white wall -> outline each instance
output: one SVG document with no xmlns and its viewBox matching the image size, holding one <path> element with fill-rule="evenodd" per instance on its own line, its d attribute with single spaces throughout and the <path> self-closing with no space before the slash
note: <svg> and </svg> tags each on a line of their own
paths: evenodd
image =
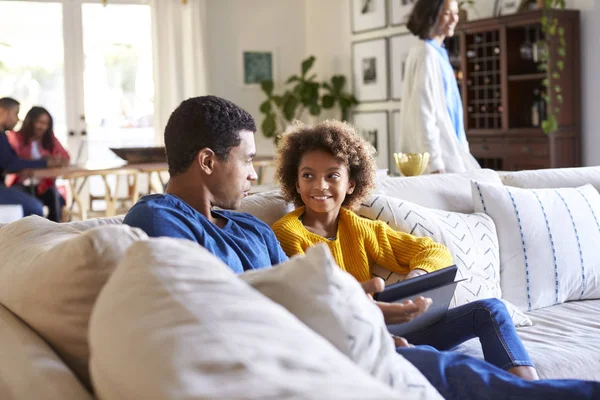
<svg viewBox="0 0 600 400">
<path fill-rule="evenodd" d="M 271 139 L 264 138 L 260 132 L 260 125 L 262 121 L 262 115 L 259 110 L 259 104 L 266 99 L 260 88 L 244 88 L 242 84 L 242 70 L 241 66 L 243 50 L 275 50 L 275 60 L 274 65 L 276 78 L 285 79 L 291 75 L 300 71 L 301 60 L 306 56 L 305 21 L 305 0 L 209 0 L 207 6 L 207 32 L 210 93 L 231 100 L 251 113 L 256 120 L 259 130 L 255 137 L 257 144 L 257 153 L 261 155 L 274 154 L 275 149 Z"/>
</svg>

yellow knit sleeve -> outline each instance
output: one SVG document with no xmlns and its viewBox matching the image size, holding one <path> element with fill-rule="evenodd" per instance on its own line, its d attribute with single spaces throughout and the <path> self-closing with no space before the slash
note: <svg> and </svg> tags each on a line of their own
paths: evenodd
<svg viewBox="0 0 600 400">
<path fill-rule="evenodd" d="M 434 241 L 434 240 L 428 237 L 419 237 L 403 232 L 395 231 L 382 221 L 377 221 L 376 231 L 378 250 L 377 264 L 394 272 L 405 274 L 415 269 L 422 269 L 428 272 L 432 272 L 449 266 L 453 264 L 453 258 L 447 247 Z"/>
<path fill-rule="evenodd" d="M 299 232 L 296 232 L 290 225 L 290 217 L 286 216 L 281 219 L 272 225 L 272 228 L 282 248 L 288 257 L 291 257 L 297 254 L 304 254 L 306 250 L 310 245 Z"/>
</svg>

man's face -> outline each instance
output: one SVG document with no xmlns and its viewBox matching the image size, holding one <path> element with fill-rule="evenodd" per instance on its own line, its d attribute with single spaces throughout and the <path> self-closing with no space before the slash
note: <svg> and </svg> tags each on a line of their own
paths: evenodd
<svg viewBox="0 0 600 400">
<path fill-rule="evenodd" d="M 243 130 L 238 133 L 241 139 L 240 145 L 231 149 L 229 155 L 225 161 L 217 159 L 214 168 L 214 176 L 211 191 L 213 195 L 213 205 L 225 209 L 239 209 L 242 199 L 248 195 L 252 182 L 257 179 L 257 175 L 252 164 L 252 160 L 256 153 L 256 148 L 254 140 L 254 132 Z"/>
<path fill-rule="evenodd" d="M 18 114 L 19 112 L 19 106 L 18 106 L 7 109 L 0 109 L 0 126 L 7 130 L 11 130 L 15 127 L 19 120 Z"/>
</svg>

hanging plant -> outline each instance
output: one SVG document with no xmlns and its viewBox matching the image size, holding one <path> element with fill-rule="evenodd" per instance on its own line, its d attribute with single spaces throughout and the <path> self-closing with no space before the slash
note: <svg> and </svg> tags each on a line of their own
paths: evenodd
<svg viewBox="0 0 600 400">
<path fill-rule="evenodd" d="M 545 94 L 543 97 L 547 105 L 547 114 L 546 118 L 542 123 L 542 129 L 547 134 L 555 132 L 558 128 L 558 115 L 564 100 L 559 82 L 565 67 L 566 51 L 565 29 L 558 24 L 558 19 L 551 11 L 555 9 L 564 9 L 566 5 L 564 0 L 544 0 L 544 9 L 541 21 L 541 26 L 544 37 L 538 45 L 545 50 L 540 53 L 540 63 L 538 67 L 541 71 L 547 72 L 547 77 L 543 80 L 542 84 L 546 89 Z M 552 43 L 557 43 L 553 50 Z"/>
</svg>

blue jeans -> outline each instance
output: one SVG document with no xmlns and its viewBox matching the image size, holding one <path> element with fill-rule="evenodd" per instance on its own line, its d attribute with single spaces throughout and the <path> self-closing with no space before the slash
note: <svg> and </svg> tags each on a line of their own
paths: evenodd
<svg viewBox="0 0 600 400">
<path fill-rule="evenodd" d="M 59 192 L 56 186 L 49 187 L 43 194 L 37 194 L 37 186 L 31 186 L 15 185 L 14 188 L 33 195 L 38 199 L 46 206 L 48 207 L 48 219 L 57 222 L 61 222 L 62 218 L 62 207 L 66 204 L 65 200 Z"/>
<path fill-rule="evenodd" d="M 399 347 L 396 351 L 414 365 L 440 393 L 447 400 L 458 399 L 462 400 L 479 399 L 495 400 L 500 399 L 555 400 L 600 399 L 600 382 L 569 380 L 550 380 L 526 381 L 488 363 L 471 357 L 452 352 L 440 352 L 424 346 L 415 348 Z"/>
<path fill-rule="evenodd" d="M 36 215 L 43 216 L 43 203 L 33 196 L 24 192 L 21 190 L 13 188 L 9 188 L 2 184 L 0 184 L 0 204 L 5 205 L 21 205 L 23 208 L 23 215 L 26 216 L 34 214 Z"/>
<path fill-rule="evenodd" d="M 485 360 L 502 369 L 506 370 L 516 366 L 534 366 L 515 329 L 511 318 L 503 302 L 498 299 L 486 299 L 472 302 L 449 310 L 443 319 L 429 327 L 406 336 L 407 341 L 415 345 L 428 345 L 440 350 L 449 350 L 462 343 L 473 338 L 478 337 L 481 343 Z"/>
</svg>

